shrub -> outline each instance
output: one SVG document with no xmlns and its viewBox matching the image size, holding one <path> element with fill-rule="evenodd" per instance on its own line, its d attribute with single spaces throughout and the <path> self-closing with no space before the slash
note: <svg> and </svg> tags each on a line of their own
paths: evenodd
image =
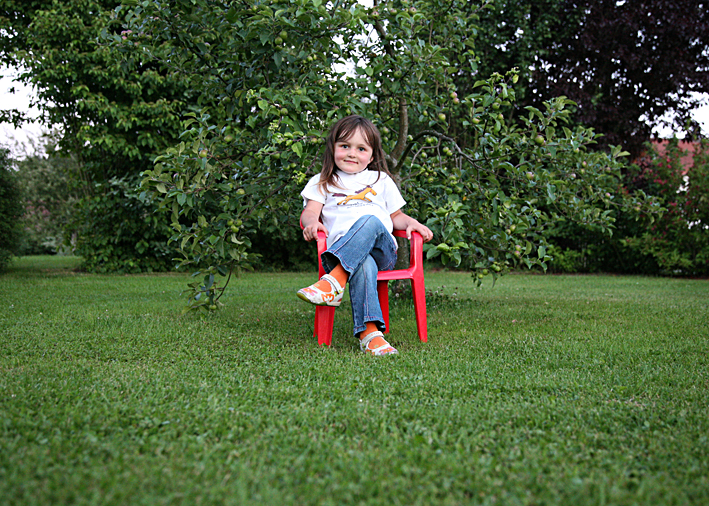
<svg viewBox="0 0 709 506">
<path fill-rule="evenodd" d="M 709 142 L 705 140 L 696 143 L 691 164 L 687 166 L 688 152 L 680 147 L 678 139 L 671 140 L 662 154 L 649 144 L 646 153 L 627 169 L 624 176 L 622 192 L 640 190 L 655 200 L 665 211 L 652 220 L 647 217 L 638 219 L 638 213 L 625 209 L 614 210 L 615 221 L 612 234 L 591 230 L 566 222 L 559 223 L 548 239 L 552 246 L 549 251 L 554 258 L 549 265 L 551 272 L 609 272 L 631 274 L 688 276 L 709 276 L 709 203 L 706 195 L 709 191 Z"/>
<path fill-rule="evenodd" d="M 0 147 L 0 272 L 5 270 L 13 255 L 17 253 L 21 235 L 21 229 L 19 222 L 23 210 L 18 182 L 9 155 L 9 150 Z"/>
<path fill-rule="evenodd" d="M 562 222 L 553 231 L 549 238 L 550 245 L 549 254 L 554 258 L 549 263 L 549 271 L 556 273 L 592 273 L 607 272 L 629 274 L 659 274 L 660 270 L 653 257 L 630 247 L 625 241 L 627 237 L 643 232 L 648 226 L 647 220 L 639 220 L 621 210 L 614 213 L 614 226 L 611 233 L 591 230 L 575 224 Z"/>
<path fill-rule="evenodd" d="M 646 229 L 625 239 L 624 243 L 638 253 L 653 257 L 663 274 L 698 276 L 709 276 L 709 171 L 709 142 L 705 139 L 697 143 L 691 167 L 684 166 L 682 158 L 687 155 L 687 151 L 680 148 L 678 140 L 673 138 L 662 155 L 650 145 L 646 154 L 632 170 L 632 184 L 657 197 L 666 212 Z"/>
<path fill-rule="evenodd" d="M 171 232 L 164 214 L 156 212 L 156 206 L 151 196 L 136 190 L 137 182 L 129 177 L 110 179 L 107 184 L 96 183 L 94 194 L 81 200 L 71 227 L 77 238 L 75 253 L 83 257 L 82 267 L 91 272 L 114 272 L 127 273 L 161 271 L 170 270 L 173 266 L 173 259 L 176 255 L 175 251 L 166 245 Z"/>
<path fill-rule="evenodd" d="M 23 198 L 24 214 L 21 221 L 23 230 L 20 255 L 54 254 L 61 250 L 64 239 L 64 228 L 72 215 L 77 197 L 71 181 L 77 179 L 78 165 L 74 157 L 61 155 L 56 149 L 56 143 L 51 134 L 44 137 L 45 143 L 36 153 L 16 162 L 17 169 Z"/>
</svg>

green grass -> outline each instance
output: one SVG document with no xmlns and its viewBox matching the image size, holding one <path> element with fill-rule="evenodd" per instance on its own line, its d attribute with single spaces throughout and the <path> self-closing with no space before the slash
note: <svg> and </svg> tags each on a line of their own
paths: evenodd
<svg viewBox="0 0 709 506">
<path fill-rule="evenodd" d="M 187 275 L 101 276 L 72 272 L 76 258 L 22 258 L 0 280 L 0 504 L 162 505 L 167 504 L 301 505 L 322 504 L 440 505 L 457 504 L 560 505 L 709 504 L 709 281 L 637 277 L 511 275 L 477 289 L 467 273 L 427 272 L 427 286 L 438 293 L 429 299 L 429 344 L 418 343 L 412 307 L 406 302 L 393 303 L 391 340 L 401 355 L 377 360 L 361 355 L 352 336 L 348 307 L 338 310 L 332 348 L 320 349 L 312 336 L 313 310 L 293 295 L 314 278 L 307 274 L 248 274 L 234 280 L 219 314 L 179 316 Z"/>
</svg>

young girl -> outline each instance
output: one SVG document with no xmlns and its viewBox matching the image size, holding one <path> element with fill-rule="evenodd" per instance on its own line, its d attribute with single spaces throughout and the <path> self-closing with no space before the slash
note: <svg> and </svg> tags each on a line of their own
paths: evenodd
<svg viewBox="0 0 709 506">
<path fill-rule="evenodd" d="M 328 135 L 322 172 L 312 178 L 301 193 L 304 200 L 304 209 L 300 217 L 305 241 L 316 240 L 319 231 L 325 231 L 328 249 L 320 257 L 326 274 L 318 282 L 297 292 L 299 298 L 317 305 L 340 306 L 345 284 L 348 283 L 354 324 L 354 335 L 359 338 L 361 350 L 376 356 L 396 354 L 397 350 L 385 340 L 382 331 L 386 329 L 377 294 L 377 271 L 393 269 L 397 256 L 397 245 L 392 232 L 394 228 L 406 230 L 408 238 L 414 230 L 419 232 L 427 243 L 433 236 L 431 230 L 401 211 L 405 203 L 387 168 L 379 132 L 372 122 L 360 116 L 353 115 L 338 121 Z"/>
</svg>

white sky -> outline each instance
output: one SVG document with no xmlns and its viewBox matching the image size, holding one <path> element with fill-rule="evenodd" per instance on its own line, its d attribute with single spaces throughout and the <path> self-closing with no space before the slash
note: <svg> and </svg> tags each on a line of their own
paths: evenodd
<svg viewBox="0 0 709 506">
<path fill-rule="evenodd" d="M 33 94 L 32 90 L 18 83 L 13 83 L 12 78 L 16 72 L 3 67 L 0 71 L 0 109 L 6 109 L 17 108 L 24 111 L 29 111 L 31 117 L 37 117 L 37 110 L 29 110 L 30 98 Z M 21 156 L 27 152 L 32 152 L 31 140 L 37 140 L 43 131 L 42 127 L 36 123 L 23 125 L 20 129 L 16 129 L 9 123 L 0 123 L 0 145 L 10 148 L 14 156 Z M 709 95 L 704 99 L 704 105 L 693 112 L 693 117 L 701 124 L 703 134 L 709 137 Z M 655 129 L 654 133 L 665 138 L 672 136 L 672 131 L 667 129 Z M 15 95 L 8 92 L 13 86 L 16 90 Z"/>
<path fill-rule="evenodd" d="M 11 109 L 16 108 L 23 111 L 30 111 L 30 115 L 36 117 L 38 111 L 29 109 L 30 97 L 33 96 L 32 90 L 18 83 L 13 83 L 12 78 L 16 72 L 3 67 L 0 71 L 0 109 Z M 30 139 L 37 139 L 43 130 L 38 124 L 28 124 L 19 129 L 15 129 L 12 124 L 6 123 L 0 123 L 0 146 L 10 147 L 14 155 L 21 155 L 24 151 L 23 146 L 28 145 Z M 12 94 L 8 91 L 14 87 L 17 93 Z"/>
</svg>

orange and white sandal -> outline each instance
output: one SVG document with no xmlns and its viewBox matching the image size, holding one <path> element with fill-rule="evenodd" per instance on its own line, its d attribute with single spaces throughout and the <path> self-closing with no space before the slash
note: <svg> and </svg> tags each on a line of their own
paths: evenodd
<svg viewBox="0 0 709 506">
<path fill-rule="evenodd" d="M 385 344 L 373 349 L 368 346 L 373 339 L 377 337 L 384 337 L 382 331 L 375 331 L 360 339 L 360 348 L 364 353 L 368 353 L 375 356 L 382 356 L 389 355 L 398 354 L 398 351 L 393 347 L 384 339 Z"/>
<path fill-rule="evenodd" d="M 340 305 L 343 297 L 344 289 L 337 280 L 337 279 L 329 274 L 325 274 L 319 279 L 328 281 L 332 288 L 330 291 L 324 291 L 314 285 L 298 290 L 297 295 L 300 299 L 311 303 L 315 305 L 324 306 L 332 306 L 336 307 Z"/>
</svg>

